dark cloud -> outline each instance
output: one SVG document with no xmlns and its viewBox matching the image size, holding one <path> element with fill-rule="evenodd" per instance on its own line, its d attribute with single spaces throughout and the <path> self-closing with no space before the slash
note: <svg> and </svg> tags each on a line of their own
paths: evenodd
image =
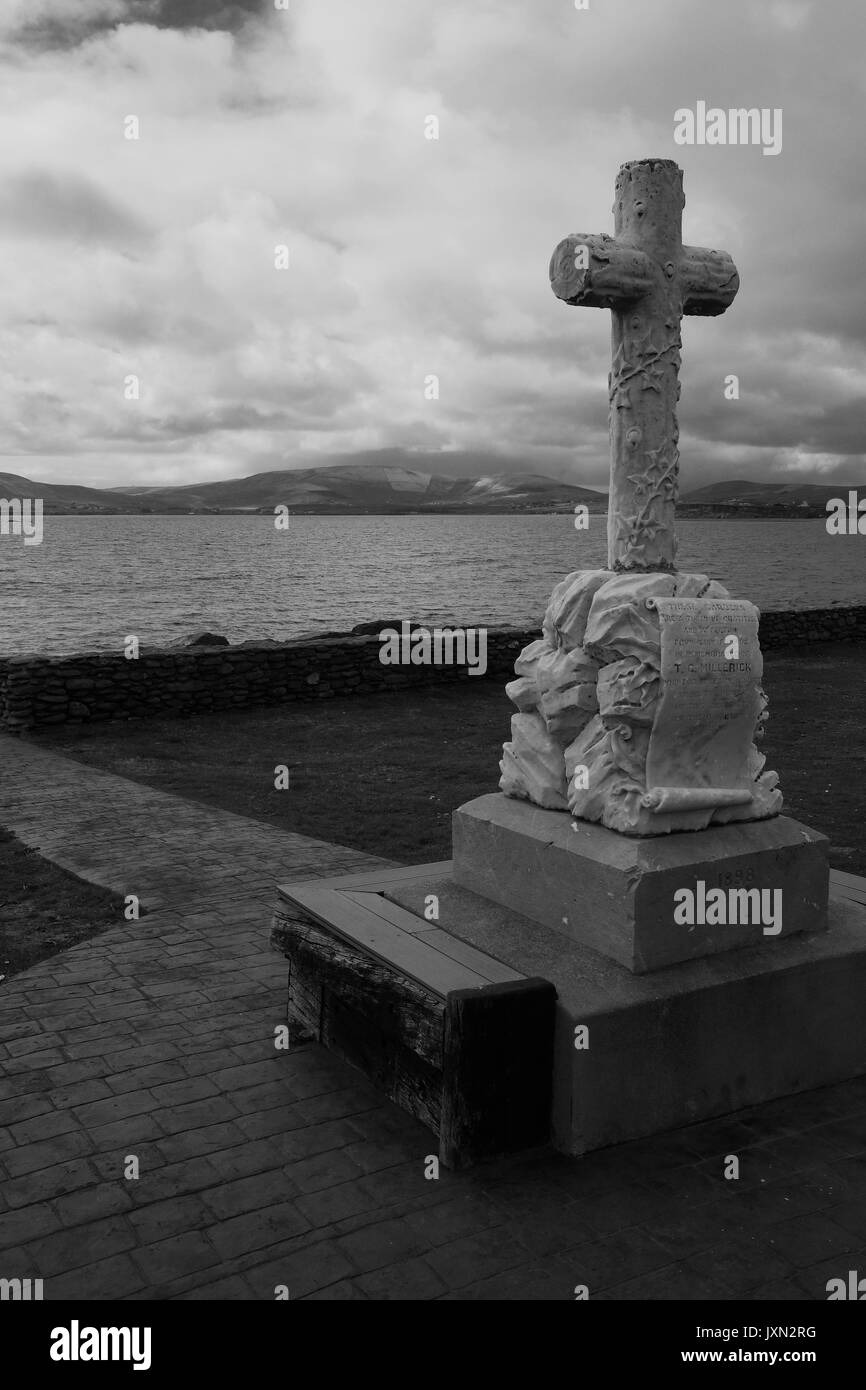
<svg viewBox="0 0 866 1390">
<path fill-rule="evenodd" d="M 57 240 L 75 240 L 87 243 L 105 243 L 115 245 L 133 245 L 148 240 L 149 232 L 145 225 L 86 178 L 78 174 L 32 170 L 9 176 L 0 182 L 0 234 Z"/>
<path fill-rule="evenodd" d="M 239 32 L 252 18 L 274 9 L 270 0 L 92 0 L 91 4 L 70 9 L 65 0 L 55 0 L 43 6 L 40 12 L 21 21 L 13 36 L 23 47 L 37 50 L 72 49 L 99 34 L 116 29 L 120 24 L 143 23 L 159 28 L 184 30 L 197 28 L 212 31 Z"/>
<path fill-rule="evenodd" d="M 535 468 L 603 488 L 608 470 L 607 403 L 611 316 L 558 304 L 546 279 L 549 253 L 568 231 L 611 232 L 613 183 L 620 162 L 650 154 L 675 158 L 686 172 L 685 242 L 729 250 L 740 269 L 742 290 L 727 315 L 684 322 L 681 420 L 684 492 L 722 477 L 859 477 L 866 427 L 866 166 L 859 152 L 865 8 L 804 1 L 611 0 L 580 13 L 566 0 L 467 5 L 464 0 L 309 0 L 276 19 L 272 0 L 0 0 L 0 34 L 18 39 L 7 66 L 9 133 L 0 154 L 0 238 L 16 272 L 0 279 L 0 356 L 11 365 L 11 388 L 0 397 L 0 437 L 27 382 L 49 381 L 70 412 L 61 420 L 52 401 L 28 400 L 21 451 L 46 451 L 61 439 L 94 470 L 89 481 L 124 483 L 155 455 L 164 460 L 163 480 L 256 471 L 274 461 L 390 447 L 490 453 L 505 471 Z M 678 147 L 673 140 L 674 110 L 696 103 L 784 108 L 784 148 L 777 158 L 754 148 Z M 142 112 L 142 139 L 134 146 L 121 140 L 119 122 L 125 112 Z M 120 385 L 128 372 L 141 376 L 141 401 L 125 403 Z M 274 271 L 274 247 L 291 247 L 290 273 Z M 724 377 L 739 375 L 740 400 L 724 400 Z M 441 117 L 441 139 L 423 138 L 429 112 Z M 441 396 L 424 399 L 427 374 L 441 377 Z"/>
</svg>

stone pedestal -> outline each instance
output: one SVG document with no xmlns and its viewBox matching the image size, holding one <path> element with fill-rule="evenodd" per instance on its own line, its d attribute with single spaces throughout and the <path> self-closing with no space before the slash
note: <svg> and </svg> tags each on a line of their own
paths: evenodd
<svg viewBox="0 0 866 1390">
<path fill-rule="evenodd" d="M 796 936 L 675 966 L 639 976 L 583 945 L 460 887 L 434 867 L 429 878 L 406 881 L 388 895 L 420 915 L 431 892 L 439 902 L 439 927 L 523 972 L 553 981 L 557 993 L 552 1122 L 553 1145 L 563 1153 L 578 1154 L 684 1125 L 866 1073 L 866 880 L 832 873 L 828 930 Z"/>
<path fill-rule="evenodd" d="M 638 974 L 745 946 L 767 946 L 798 933 L 826 931 L 829 875 L 826 837 L 787 817 L 638 839 L 492 793 L 462 806 L 453 815 L 453 875 L 455 883 L 587 946 Z"/>
</svg>

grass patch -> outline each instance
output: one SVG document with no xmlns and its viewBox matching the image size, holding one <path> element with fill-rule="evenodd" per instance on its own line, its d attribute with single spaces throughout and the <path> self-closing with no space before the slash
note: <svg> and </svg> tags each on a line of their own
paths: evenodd
<svg viewBox="0 0 866 1390">
<path fill-rule="evenodd" d="M 123 922 L 123 898 L 109 890 L 82 880 L 44 858 L 8 831 L 0 827 L 0 975 L 7 978 L 41 961 Z"/>
<path fill-rule="evenodd" d="M 472 679 L 462 684 L 184 718 L 160 717 L 63 728 L 33 736 L 39 744 L 121 776 L 294 831 L 407 863 L 450 858 L 450 812 L 464 801 L 496 789 L 501 744 L 508 736 L 512 709 L 499 682 Z M 866 764 L 861 711 L 866 678 L 866 648 L 847 644 L 816 644 L 799 650 L 766 653 L 764 684 L 770 699 L 770 718 L 763 748 L 769 766 L 780 773 L 786 813 L 829 836 L 833 866 L 866 875 L 863 825 L 866 820 Z M 290 789 L 274 790 L 274 768 L 281 763 L 290 768 Z"/>
</svg>

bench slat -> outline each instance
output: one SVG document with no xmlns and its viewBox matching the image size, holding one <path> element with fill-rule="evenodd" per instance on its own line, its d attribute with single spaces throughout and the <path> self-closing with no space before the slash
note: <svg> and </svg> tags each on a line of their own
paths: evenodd
<svg viewBox="0 0 866 1390">
<path fill-rule="evenodd" d="M 483 987 L 491 982 L 475 971 L 445 955 L 417 938 L 350 900 L 346 894 L 317 888 L 291 885 L 282 890 L 282 895 L 296 903 L 324 925 L 340 933 L 384 962 L 402 970 L 412 978 L 443 997 L 454 990 Z"/>
</svg>

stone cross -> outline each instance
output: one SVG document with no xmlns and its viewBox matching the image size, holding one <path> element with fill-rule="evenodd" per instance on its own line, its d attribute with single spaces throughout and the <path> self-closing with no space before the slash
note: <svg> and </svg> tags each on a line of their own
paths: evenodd
<svg viewBox="0 0 866 1390">
<path fill-rule="evenodd" d="M 614 209 L 615 236 L 571 234 L 558 245 L 551 260 L 550 279 L 555 295 L 569 304 L 612 309 L 612 370 L 609 376 L 611 469 L 608 515 L 608 569 L 619 571 L 674 571 L 676 549 L 674 522 L 679 460 L 676 405 L 679 398 L 680 324 L 682 315 L 719 315 L 733 302 L 740 281 L 732 258 L 725 252 L 683 246 L 681 228 L 684 200 L 681 169 L 671 160 L 647 159 L 623 164 L 616 179 Z"/>
</svg>

